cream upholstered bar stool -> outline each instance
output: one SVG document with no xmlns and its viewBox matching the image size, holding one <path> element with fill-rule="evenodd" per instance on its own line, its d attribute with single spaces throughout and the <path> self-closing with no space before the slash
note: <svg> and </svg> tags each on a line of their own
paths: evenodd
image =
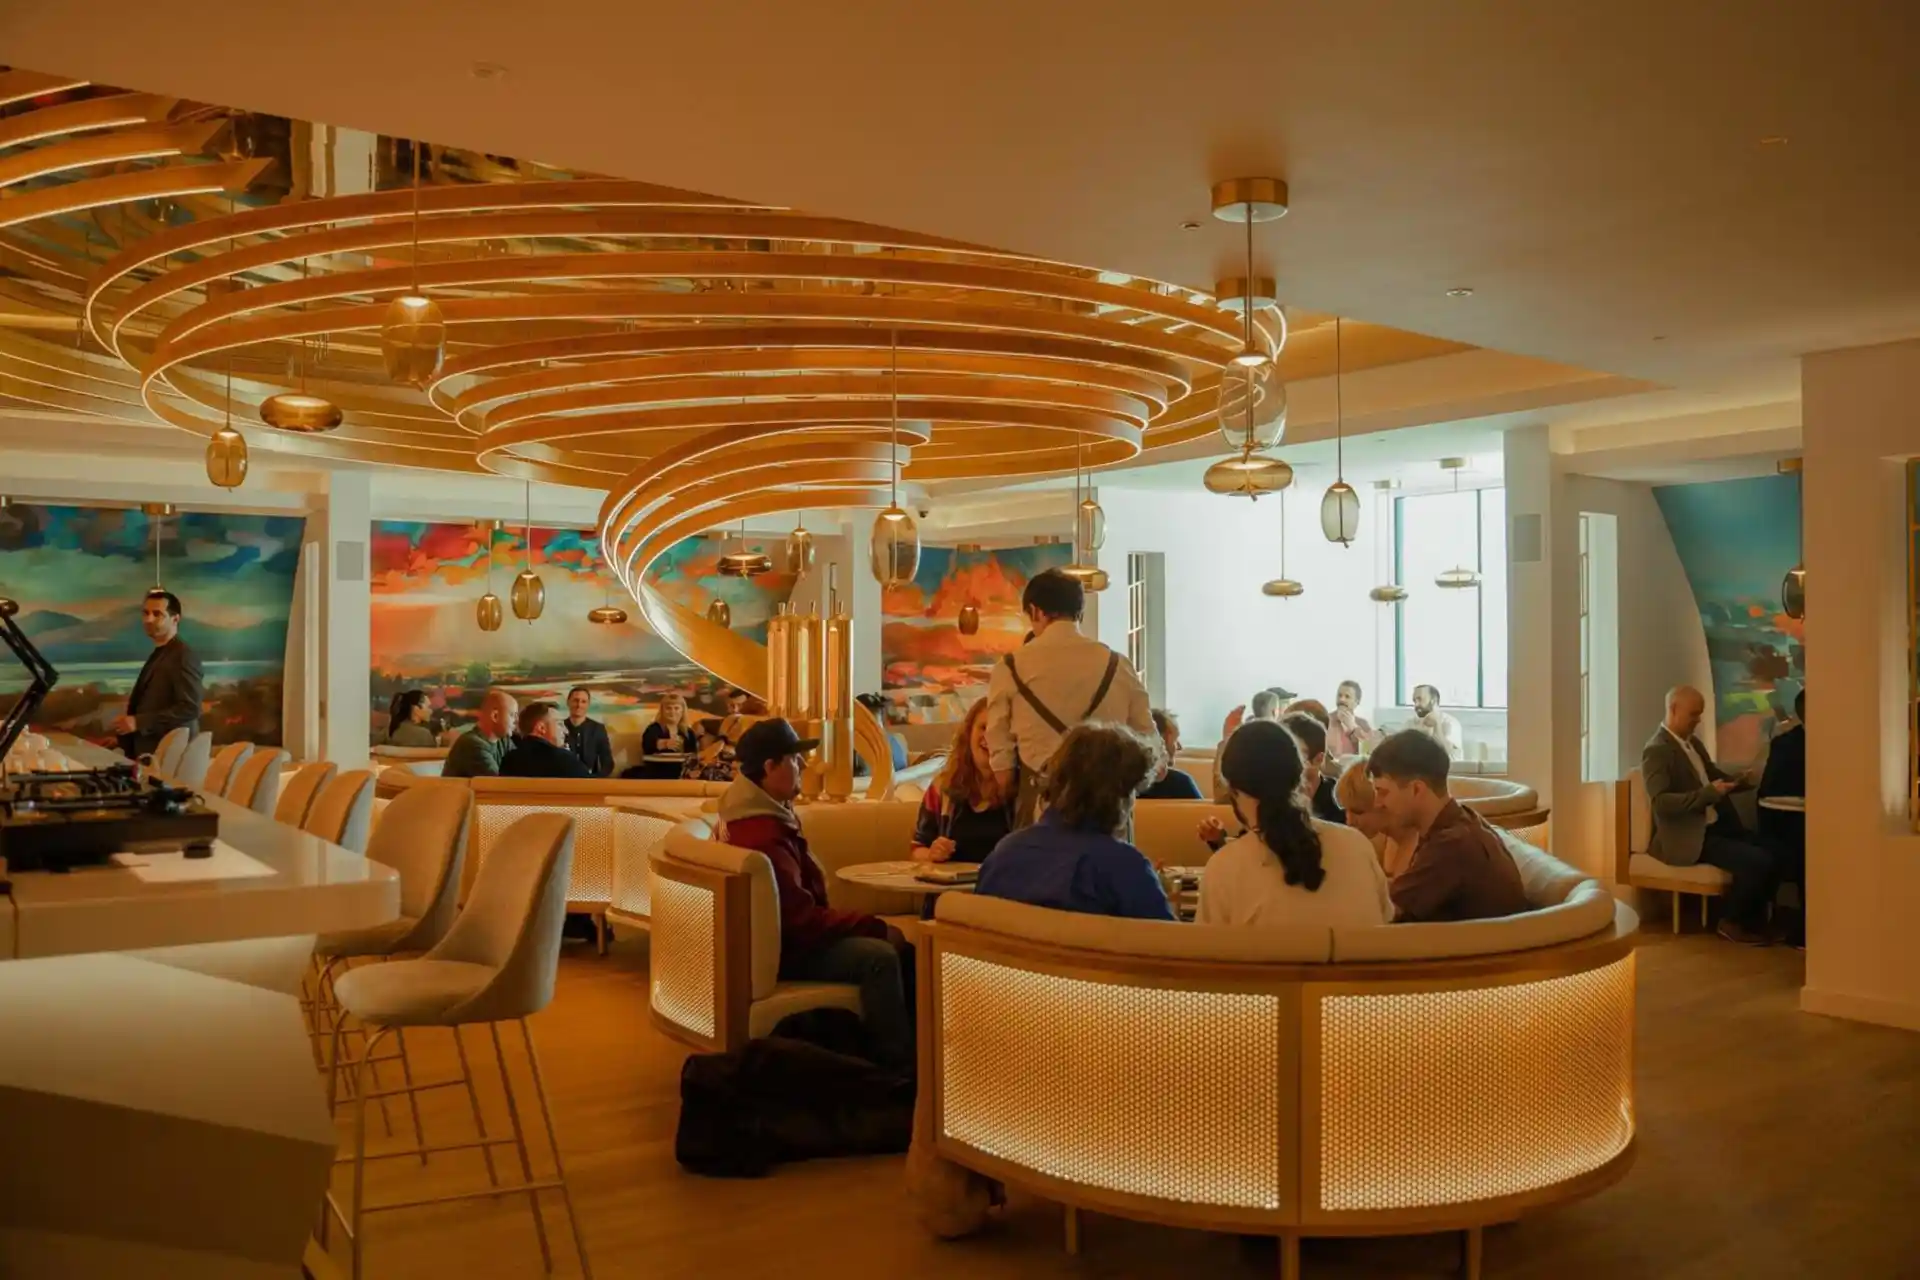
<svg viewBox="0 0 1920 1280">
<path fill-rule="evenodd" d="M 273 812 L 274 821 L 297 827 L 302 826 L 320 790 L 335 777 L 338 767 L 330 762 L 320 762 L 301 766 L 283 786 Z"/>
<path fill-rule="evenodd" d="M 338 1071 L 339 1061 L 319 1056 L 321 1045 L 331 1034 L 340 1014 L 333 990 L 336 978 L 354 962 L 427 952 L 445 937 L 454 920 L 473 804 L 472 793 L 464 786 L 442 785 L 416 787 L 389 802 L 367 845 L 366 858 L 396 870 L 401 882 L 400 911 L 396 919 L 361 930 L 323 935 L 315 941 L 311 1030 L 315 1037 L 316 1057 L 329 1072 Z M 396 1035 L 397 1054 L 382 1061 L 399 1060 L 406 1081 L 412 1079 L 403 1036 Z M 417 1103 L 409 1096 L 417 1137 L 420 1131 Z M 383 1120 L 392 1131 L 382 1099 Z M 477 1117 L 477 1098 L 471 1101 Z"/>
<path fill-rule="evenodd" d="M 201 786 L 204 791 L 216 795 L 224 796 L 230 779 L 234 771 L 245 762 L 254 750 L 253 744 L 248 742 L 236 742 L 222 748 L 213 755 Z"/>
<path fill-rule="evenodd" d="M 180 785 L 197 789 L 202 788 L 210 766 L 212 734 L 201 732 L 193 735 L 180 756 L 176 771 L 170 775 Z"/>
<path fill-rule="evenodd" d="M 275 748 L 256 749 L 231 775 L 224 797 L 263 816 L 271 816 L 277 801 L 283 766 L 290 756 L 287 751 Z"/>
<path fill-rule="evenodd" d="M 147 758 L 151 768 L 160 773 L 170 777 L 174 775 L 193 735 L 191 726 L 182 726 L 171 730 L 161 738 L 151 756 Z"/>
<path fill-rule="evenodd" d="M 357 853 L 365 854 L 371 820 L 373 795 L 373 775 L 364 769 L 341 773 L 325 785 L 316 796 L 302 825 L 303 830 Z"/>
<path fill-rule="evenodd" d="M 370 1030 L 366 1049 L 351 1066 L 355 1079 L 352 1153 L 337 1160 L 352 1165 L 349 1204 L 343 1209 L 329 1190 L 322 1237 L 335 1216 L 345 1225 L 350 1242 L 352 1280 L 362 1280 L 364 1264 L 364 1218 L 368 1213 L 461 1200 L 527 1195 L 546 1272 L 553 1273 L 553 1258 L 538 1200 L 540 1191 L 559 1191 L 584 1276 L 591 1280 L 591 1268 L 570 1194 L 537 1054 L 526 1019 L 546 1007 L 553 995 L 572 859 L 573 819 L 560 814 L 536 812 L 513 823 L 480 869 L 464 907 L 447 936 L 422 959 L 394 961 L 353 970 L 340 978 L 336 989 L 344 1012 Z M 383 1038 L 404 1028 L 447 1027 L 459 1039 L 462 1027 L 487 1024 L 506 1097 L 511 1137 L 491 1138 L 476 1112 L 477 1140 L 423 1149 L 419 1152 L 514 1146 L 524 1182 L 368 1206 L 364 1190 L 366 1160 L 415 1155 L 415 1149 L 368 1154 L 366 1143 L 366 1102 L 393 1091 L 369 1089 L 364 1070 Z M 519 1023 L 541 1118 L 553 1158 L 554 1176 L 536 1179 L 500 1033 L 501 1022 Z M 460 1080 L 406 1086 L 406 1091 L 460 1086 Z"/>
</svg>

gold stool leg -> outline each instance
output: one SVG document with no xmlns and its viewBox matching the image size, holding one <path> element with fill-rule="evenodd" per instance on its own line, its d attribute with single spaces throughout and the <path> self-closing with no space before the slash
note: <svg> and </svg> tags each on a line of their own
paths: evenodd
<svg viewBox="0 0 1920 1280">
<path fill-rule="evenodd" d="M 478 1097 L 473 1072 L 465 1049 L 460 1027 L 457 1025 L 449 1028 L 452 1033 L 478 1137 L 484 1142 L 489 1136 Z M 483 1145 L 482 1149 L 488 1172 L 490 1185 L 496 1187 L 500 1185 L 491 1145 Z"/>
<path fill-rule="evenodd" d="M 1672 933 L 1678 935 L 1681 931 L 1681 895 L 1676 889 L 1672 894 Z"/>
<path fill-rule="evenodd" d="M 374 1051 L 386 1033 L 386 1028 L 379 1028 L 366 1037 L 366 1048 L 362 1057 L 355 1065 L 355 1096 L 354 1155 L 349 1233 L 351 1280 L 363 1280 L 364 1255 L 363 1242 L 364 1222 L 363 1218 L 366 1135 L 366 1081 L 361 1074 L 370 1066 Z"/>
<path fill-rule="evenodd" d="M 1282 1233 L 1278 1239 L 1281 1280 L 1300 1280 L 1301 1270 L 1300 1237 L 1293 1233 Z"/>
<path fill-rule="evenodd" d="M 522 1018 L 520 1023 L 542 1118 L 553 1156 L 560 1193 L 574 1241 L 584 1280 L 593 1280 L 579 1218 L 572 1201 L 549 1102 L 529 1024 Z"/>
<path fill-rule="evenodd" d="M 1065 1250 L 1070 1255 L 1078 1255 L 1080 1251 L 1080 1223 L 1078 1210 L 1073 1205 L 1064 1206 L 1064 1226 Z"/>
<path fill-rule="evenodd" d="M 1710 900 L 1708 895 L 1702 894 L 1700 898 L 1700 906 L 1701 924 L 1704 931 L 1709 925 L 1709 910 Z"/>
<path fill-rule="evenodd" d="M 1480 1280 L 1482 1273 L 1484 1250 L 1483 1227 L 1475 1226 L 1465 1231 L 1463 1273 L 1466 1280 Z"/>
<path fill-rule="evenodd" d="M 499 1068 L 514 1140 L 525 1180 L 531 1184 L 533 1179 L 532 1167 L 497 1024 L 488 1024 Z M 528 1198 L 546 1272 L 550 1274 L 553 1269 L 551 1249 L 544 1226 L 537 1191 L 528 1191 Z"/>
</svg>

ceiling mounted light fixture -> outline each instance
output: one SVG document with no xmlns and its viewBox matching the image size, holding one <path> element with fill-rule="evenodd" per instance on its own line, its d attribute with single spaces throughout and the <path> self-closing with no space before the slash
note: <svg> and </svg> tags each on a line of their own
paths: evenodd
<svg viewBox="0 0 1920 1280">
<path fill-rule="evenodd" d="M 747 578 L 767 573 L 772 570 L 772 558 L 763 552 L 750 550 L 746 541 L 746 525 L 743 519 L 739 527 L 735 548 L 721 555 L 718 561 L 718 572 L 724 577 Z"/>
<path fill-rule="evenodd" d="M 541 615 L 544 607 L 544 584 L 531 568 L 533 542 L 531 518 L 531 481 L 525 484 L 526 502 L 525 542 L 522 572 L 516 576 L 510 590 L 510 601 L 514 616 L 530 624 Z"/>
<path fill-rule="evenodd" d="M 330 431 L 340 426 L 344 416 L 340 407 L 324 397 L 308 393 L 307 385 L 309 364 L 307 340 L 303 337 L 299 343 L 298 368 L 298 391 L 277 393 L 261 402 L 259 411 L 262 421 L 274 428 L 299 434 L 317 434 Z M 308 279 L 308 262 L 302 261 L 302 280 Z"/>
<path fill-rule="evenodd" d="M 707 621 L 712 624 L 724 628 L 731 628 L 731 608 L 725 600 L 716 597 L 709 605 L 706 614 Z"/>
<path fill-rule="evenodd" d="M 211 483 L 226 490 L 242 486 L 249 469 L 249 448 L 243 436 L 232 426 L 232 357 L 230 352 L 227 357 L 225 419 L 224 425 L 211 436 L 205 449 L 205 471 Z"/>
<path fill-rule="evenodd" d="M 1792 620 L 1804 620 L 1806 612 L 1806 570 L 1804 564 L 1804 550 L 1802 547 L 1800 560 L 1784 575 L 1780 592 L 1783 613 Z M 1782 459 L 1776 466 L 1780 474 L 1801 475 L 1802 463 L 1800 458 Z M 1804 481 L 1800 484 L 1802 499 L 1802 528 L 1804 520 Z M 1803 535 L 1797 541 L 1803 540 Z"/>
<path fill-rule="evenodd" d="M 1369 590 L 1369 598 L 1374 602 L 1386 604 L 1396 604 L 1408 598 L 1409 593 L 1405 587 L 1396 583 L 1386 583 Z M 1374 481 L 1372 486 L 1378 496 L 1378 501 L 1382 506 L 1391 501 L 1390 493 L 1399 487 L 1399 481 L 1388 478 Z M 1387 519 L 1382 513 L 1382 527 L 1387 527 Z"/>
<path fill-rule="evenodd" d="M 613 605 L 611 598 L 611 587 L 603 578 L 603 605 L 589 610 L 587 617 L 589 622 L 596 625 L 607 626 L 624 625 L 629 619 L 629 615 L 623 608 Z"/>
<path fill-rule="evenodd" d="M 412 142 L 413 174 L 413 202 L 411 280 L 409 290 L 388 304 L 379 334 L 387 376 L 393 381 L 422 387 L 439 372 L 445 353 L 446 325 L 440 306 L 420 291 L 418 280 L 420 214 L 421 156 L 424 144 L 417 139 Z"/>
<path fill-rule="evenodd" d="M 493 632 L 499 630 L 505 618 L 501 600 L 491 588 L 494 565 L 494 540 L 504 523 L 500 520 L 492 519 L 480 523 L 487 542 L 487 590 L 476 603 L 476 623 L 483 632 Z"/>
<path fill-rule="evenodd" d="M 1285 495 L 1283 490 L 1280 497 L 1280 576 L 1265 583 L 1261 588 L 1263 595 L 1274 598 L 1288 599 L 1300 596 L 1304 591 L 1303 584 L 1288 577 L 1286 570 L 1286 510 Z"/>
<path fill-rule="evenodd" d="M 804 524 L 804 510 L 798 514 L 796 527 L 788 536 L 785 549 L 786 571 L 797 577 L 803 576 L 813 568 L 817 553 L 815 538 Z"/>
<path fill-rule="evenodd" d="M 897 327 L 892 330 L 891 382 L 890 504 L 878 514 L 873 526 L 870 543 L 870 566 L 875 579 L 884 587 L 898 587 L 910 582 L 917 573 L 920 555 L 920 541 L 915 519 L 898 503 L 898 486 L 901 470 L 899 455 L 899 409 L 898 364 L 899 336 Z"/>
<path fill-rule="evenodd" d="M 956 627 L 960 635 L 970 637 L 976 635 L 980 628 L 980 610 L 970 592 L 957 614 Z M 962 543 L 955 547 L 955 568 L 957 572 L 961 558 L 981 553 L 982 547 L 977 543 Z"/>
<path fill-rule="evenodd" d="M 1337 478 L 1323 496 L 1320 512 L 1321 530 L 1328 541 L 1349 547 L 1357 537 L 1360 519 L 1360 501 L 1354 488 L 1344 480 L 1344 424 L 1343 401 L 1342 320 L 1336 316 L 1336 442 Z"/>
<path fill-rule="evenodd" d="M 1062 571 L 1080 583 L 1086 591 L 1097 593 L 1106 589 L 1110 582 L 1109 575 L 1095 563 L 1095 554 L 1104 541 L 1104 514 L 1090 496 L 1081 500 L 1084 441 L 1076 441 L 1075 512 L 1072 560 Z"/>
<path fill-rule="evenodd" d="M 1460 564 L 1437 575 L 1435 585 L 1441 589 L 1458 590 L 1478 588 L 1481 584 L 1481 575 L 1475 570 Z M 1440 463 L 1441 468 L 1452 473 L 1454 494 L 1459 494 L 1459 474 L 1467 466 L 1467 459 L 1454 457 L 1442 459 Z"/>
<path fill-rule="evenodd" d="M 1287 213 L 1288 188 L 1282 180 L 1271 178 L 1237 178 L 1217 183 L 1212 190 L 1212 212 L 1216 220 L 1241 223 L 1245 227 L 1244 268 L 1239 294 L 1243 325 L 1243 348 L 1230 359 L 1235 367 L 1260 371 L 1271 367 L 1286 344 L 1286 327 L 1283 313 L 1271 348 L 1261 339 L 1265 336 L 1254 323 L 1260 281 L 1254 269 L 1253 232 L 1254 224 L 1278 219 Z M 1269 303 L 1277 302 L 1277 291 L 1269 280 Z"/>
<path fill-rule="evenodd" d="M 1249 450 L 1236 457 L 1213 463 L 1204 474 L 1203 483 L 1208 491 L 1216 494 L 1245 497 L 1256 501 L 1260 495 L 1282 492 L 1292 483 L 1294 472 L 1290 465 L 1282 460 L 1254 453 Z"/>
</svg>

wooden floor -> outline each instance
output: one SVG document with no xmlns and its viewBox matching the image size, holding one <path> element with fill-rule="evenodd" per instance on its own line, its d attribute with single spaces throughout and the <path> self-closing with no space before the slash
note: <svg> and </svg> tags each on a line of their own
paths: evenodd
<svg viewBox="0 0 1920 1280">
<path fill-rule="evenodd" d="M 1920 1277 L 1920 1036 L 1798 1013 L 1803 957 L 1787 949 L 1748 950 L 1701 935 L 1647 934 L 1640 950 L 1640 1157 L 1623 1184 L 1576 1206 L 1488 1233 L 1487 1277 L 1719 1280 L 1805 1277 L 1868 1280 Z M 711 1181 L 683 1174 L 671 1156 L 681 1051 L 648 1027 L 645 938 L 626 938 L 604 959 L 570 947 L 554 1004 L 534 1025 L 595 1273 L 604 1280 L 734 1277 L 1193 1277 L 1275 1276 L 1272 1245 L 1088 1216 L 1079 1258 L 1063 1253 L 1058 1210 L 1016 1195 L 1006 1222 L 978 1239 L 947 1245 L 928 1239 L 904 1212 L 900 1159 L 838 1161 L 788 1167 L 761 1181 Z M 525 1198 L 388 1214 L 369 1222 L 367 1276 L 383 1280 L 488 1280 L 541 1274 Z M 1459 1264 L 1459 1236 L 1306 1242 L 1307 1280 L 1449 1276 Z M 486 1183 L 477 1155 L 375 1165 L 371 1192 L 395 1198 Z M 434 1096 L 425 1118 L 430 1140 L 469 1138 L 464 1094 Z M 422 1077 L 453 1061 L 445 1032 L 414 1047 Z M 579 1275 L 559 1213 L 548 1212 L 561 1275 Z M 503 1125 L 501 1100 L 490 1094 L 487 1111 Z"/>
</svg>

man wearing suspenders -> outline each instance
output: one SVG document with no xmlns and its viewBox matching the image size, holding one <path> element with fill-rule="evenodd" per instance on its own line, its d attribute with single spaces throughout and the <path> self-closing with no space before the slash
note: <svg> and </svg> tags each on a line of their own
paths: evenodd
<svg viewBox="0 0 1920 1280">
<path fill-rule="evenodd" d="M 1081 584 L 1058 569 L 1048 569 L 1028 581 L 1021 603 L 1032 628 L 1032 639 L 1016 653 L 1007 655 L 994 669 L 988 683 L 987 738 L 993 768 L 1003 787 L 1017 786 L 1015 826 L 1029 826 L 1036 818 L 1045 768 L 1064 735 L 1077 724 L 1090 721 L 1122 723 L 1150 737 L 1155 736 L 1148 695 L 1131 665 L 1121 656 L 1078 630 L 1086 599 Z"/>
</svg>

